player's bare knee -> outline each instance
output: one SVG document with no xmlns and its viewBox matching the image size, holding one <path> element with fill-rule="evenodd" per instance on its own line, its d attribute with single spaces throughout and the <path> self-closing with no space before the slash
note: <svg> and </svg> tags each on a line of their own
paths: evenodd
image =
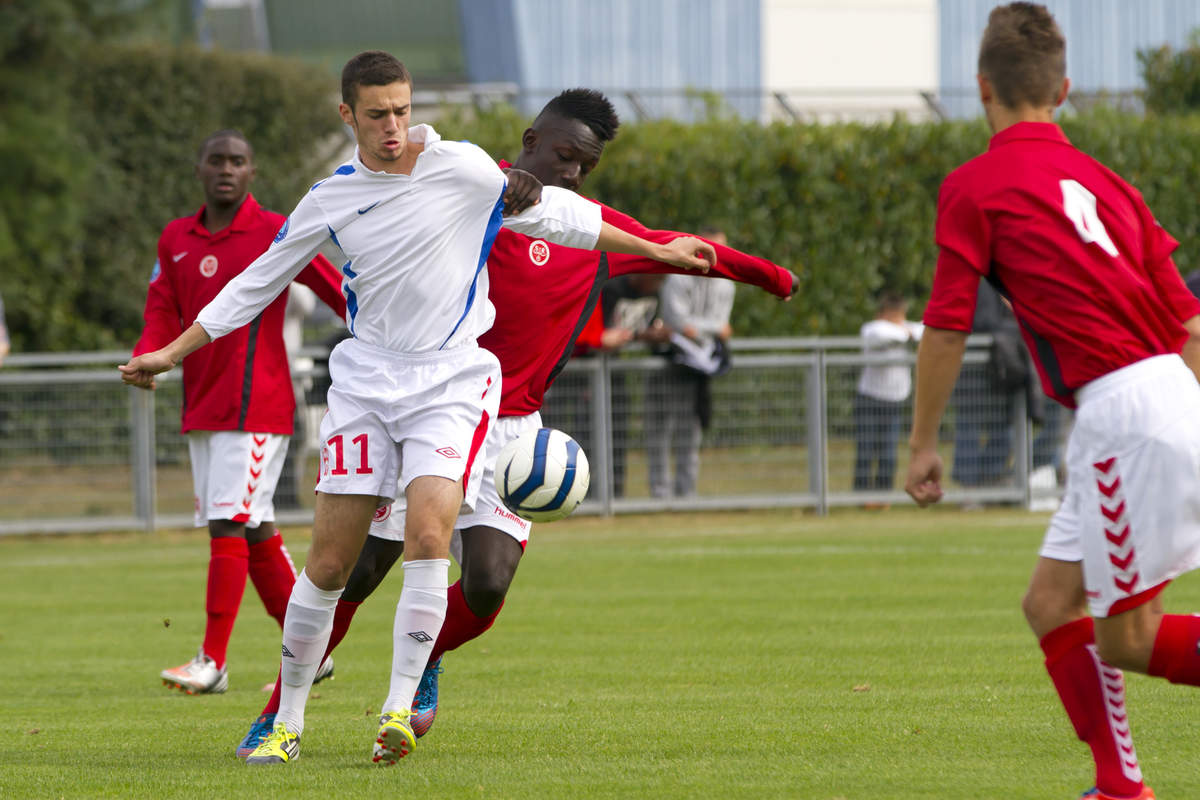
<svg viewBox="0 0 1200 800">
<path fill-rule="evenodd" d="M 1080 598 L 1071 597 L 1056 589 L 1035 583 L 1030 586 L 1022 599 L 1022 611 L 1031 630 L 1040 638 L 1057 628 L 1088 615 L 1085 602 Z"/>
<path fill-rule="evenodd" d="M 1098 654 L 1103 661 L 1119 669 L 1127 671 L 1145 672 L 1148 661 L 1148 656 L 1138 644 L 1130 638 L 1121 636 L 1106 636 L 1098 635 L 1096 644 Z"/>
<path fill-rule="evenodd" d="M 509 583 L 503 576 L 489 574 L 478 578 L 464 579 L 462 587 L 464 598 L 468 607 L 475 616 L 485 617 L 490 616 L 499 610 L 505 599 Z"/>
</svg>

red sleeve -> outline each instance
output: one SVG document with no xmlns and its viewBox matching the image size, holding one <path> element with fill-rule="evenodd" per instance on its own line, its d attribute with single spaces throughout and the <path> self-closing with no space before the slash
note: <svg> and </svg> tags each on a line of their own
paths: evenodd
<svg viewBox="0 0 1200 800">
<path fill-rule="evenodd" d="M 943 183 L 939 195 L 935 234 L 935 241 L 942 252 L 950 251 L 981 275 L 988 274 L 991 259 L 991 225 L 980 205 L 965 187 L 960 186 L 961 180 L 955 180 L 959 173 L 952 173 Z"/>
<path fill-rule="evenodd" d="M 1142 222 L 1147 273 L 1157 292 L 1178 321 L 1183 322 L 1200 313 L 1200 302 L 1186 286 L 1171 256 L 1180 243 L 1158 223 L 1139 194 L 1137 205 Z"/>
<path fill-rule="evenodd" d="M 165 244 L 168 232 L 164 231 L 158 242 L 157 257 L 150 279 L 144 311 L 144 326 L 141 336 L 134 348 L 133 356 L 159 349 L 172 341 L 182 333 L 181 312 L 175 292 L 173 282 L 163 266 L 173 264 L 169 258 Z"/>
<path fill-rule="evenodd" d="M 970 332 L 973 325 L 981 275 L 954 251 L 943 249 L 939 253 L 930 300 L 921 319 L 927 327 Z"/>
<path fill-rule="evenodd" d="M 341 318 L 345 319 L 346 311 L 346 300 L 341 290 L 342 274 L 322 255 L 318 254 L 299 274 L 295 280 L 311 288 L 319 298 Z"/>
<path fill-rule="evenodd" d="M 633 273 L 662 273 L 699 274 L 708 277 L 720 277 L 757 286 L 780 297 L 790 296 L 792 289 L 792 277 L 789 271 L 765 259 L 750 255 L 728 247 L 710 242 L 717 251 L 717 263 L 706 273 L 683 269 L 644 257 L 624 254 L 609 254 L 610 277 Z M 635 219 L 601 204 L 602 219 L 617 228 L 645 239 L 659 243 L 665 243 L 684 235 L 695 235 L 673 231 L 648 229 Z"/>
<path fill-rule="evenodd" d="M 587 322 L 576 340 L 573 353 L 576 356 L 602 349 L 602 335 L 604 330 L 603 315 L 601 306 L 597 304 Z"/>
<path fill-rule="evenodd" d="M 940 191 L 935 229 L 935 239 L 939 252 L 930 300 L 923 315 L 923 323 L 929 327 L 968 332 L 972 329 L 980 277 L 988 273 L 990 262 L 990 223 L 973 197 L 956 180 L 957 173 L 952 173 L 943 183 Z"/>
</svg>

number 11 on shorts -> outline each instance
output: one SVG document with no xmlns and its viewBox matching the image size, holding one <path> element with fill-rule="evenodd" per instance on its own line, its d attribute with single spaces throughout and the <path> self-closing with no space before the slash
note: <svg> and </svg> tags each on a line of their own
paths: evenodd
<svg viewBox="0 0 1200 800">
<path fill-rule="evenodd" d="M 323 447 L 322 457 L 325 467 L 329 470 L 328 474 L 336 476 L 350 474 L 345 464 L 345 448 L 343 435 L 339 434 L 327 440 L 325 449 Z M 358 466 L 355 470 L 355 474 L 372 474 L 373 470 L 368 462 L 368 434 L 364 433 L 354 437 L 351 441 L 351 445 L 356 445 L 358 449 Z M 329 461 L 331 448 L 333 452 L 333 463 L 331 469 Z"/>
</svg>

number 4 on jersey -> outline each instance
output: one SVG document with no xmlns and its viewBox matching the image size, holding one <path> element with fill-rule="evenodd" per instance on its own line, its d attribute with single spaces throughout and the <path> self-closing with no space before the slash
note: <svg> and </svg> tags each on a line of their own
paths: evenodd
<svg viewBox="0 0 1200 800">
<path fill-rule="evenodd" d="M 1119 254 L 1097 213 L 1097 203 L 1095 195 L 1075 180 L 1066 179 L 1059 182 L 1062 191 L 1064 213 L 1073 224 L 1084 243 L 1096 243 L 1109 255 L 1115 257 Z"/>
</svg>

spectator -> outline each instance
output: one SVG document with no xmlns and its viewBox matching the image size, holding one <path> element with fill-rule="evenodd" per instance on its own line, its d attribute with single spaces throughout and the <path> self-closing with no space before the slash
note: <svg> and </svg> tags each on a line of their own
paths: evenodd
<svg viewBox="0 0 1200 800">
<path fill-rule="evenodd" d="M 602 290 L 604 333 L 614 342 L 640 341 L 652 345 L 666 345 L 670 339 L 671 331 L 658 315 L 658 292 L 664 281 L 663 274 L 629 274 L 609 281 Z M 612 467 L 613 481 L 612 492 L 614 497 L 624 497 L 627 460 L 633 415 L 631 377 L 628 371 L 616 371 L 612 377 Z"/>
<path fill-rule="evenodd" d="M 648 381 L 646 431 L 650 493 L 654 498 L 689 497 L 696 493 L 702 432 L 712 422 L 711 378 L 729 370 L 728 341 L 733 333 L 729 321 L 736 287 L 728 280 L 673 273 L 666 277 L 659 291 L 659 314 L 664 325 L 670 332 L 669 364 L 662 371 L 651 373 Z M 710 228 L 699 231 L 701 236 L 716 244 L 727 245 L 727 238 L 723 232 Z M 670 461 L 673 454 L 675 470 L 673 482 L 670 473 Z"/>
<path fill-rule="evenodd" d="M 863 367 L 858 383 L 854 408 L 856 451 L 853 486 L 855 490 L 892 490 L 902 413 L 912 388 L 911 369 L 907 363 L 901 363 L 897 360 L 906 353 L 908 343 L 920 340 L 924 325 L 907 320 L 908 301 L 897 292 L 887 291 L 881 295 L 875 318 L 863 324 L 860 333 L 864 353 L 876 359 Z M 879 503 L 871 503 L 870 507 L 880 507 Z"/>
<path fill-rule="evenodd" d="M 192 694 L 225 692 L 227 686 L 226 653 L 248 575 L 269 613 L 282 626 L 296 571 L 275 526 L 273 496 L 293 429 L 294 398 L 282 332 L 286 292 L 247 325 L 213 345 L 184 359 L 182 429 L 187 436 L 195 491 L 195 525 L 209 527 L 210 555 L 205 604 L 206 622 L 203 643 L 193 660 L 161 672 L 163 682 Z M 252 147 L 239 131 L 223 130 L 210 135 L 200 147 L 195 170 L 206 200 L 197 213 L 170 222 L 159 239 L 157 259 L 147 292 L 145 326 L 133 355 L 151 352 L 174 339 L 224 287 L 267 250 L 286 219 L 260 207 L 248 190 L 255 174 Z M 297 279 L 311 286 L 340 316 L 346 314 L 340 273 L 322 256 L 308 264 Z M 322 665 L 322 678 L 332 672 L 332 662 Z"/>
<path fill-rule="evenodd" d="M 1026 390 L 1029 381 L 1028 372 L 1021 376 L 1015 365 L 1026 367 L 1026 355 L 1015 318 L 997 291 L 985 281 L 980 281 L 972 333 L 989 333 L 995 341 L 987 365 L 964 367 L 954 388 L 955 421 L 953 469 L 952 474 L 959 484 L 966 487 L 979 487 L 1000 483 L 1011 475 L 1012 427 L 1017 394 Z M 1018 362 L 1010 355 L 1016 351 Z"/>
</svg>

